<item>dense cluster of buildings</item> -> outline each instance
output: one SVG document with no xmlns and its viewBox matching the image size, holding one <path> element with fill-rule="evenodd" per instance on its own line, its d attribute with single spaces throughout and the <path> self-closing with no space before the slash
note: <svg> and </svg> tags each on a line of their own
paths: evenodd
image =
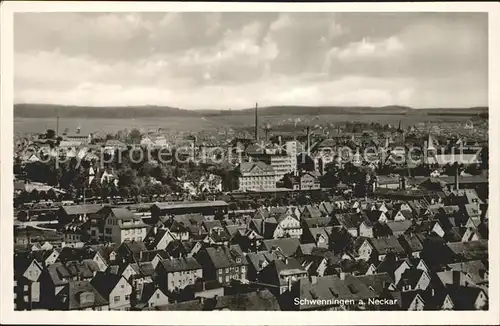
<svg viewBox="0 0 500 326">
<path fill-rule="evenodd" d="M 452 137 L 445 132 L 419 134 L 418 128 L 412 128 L 412 134 L 399 127 L 393 132 L 326 135 L 315 140 L 308 127 L 304 139 L 275 137 L 259 139 L 257 108 L 253 139 L 235 137 L 209 141 L 185 137 L 171 138 L 159 133 L 143 134 L 135 145 L 144 148 L 173 148 L 185 145 L 192 149 L 193 161 L 208 167 L 220 157 L 221 149 L 238 153 L 237 157 L 221 175 L 207 174 L 196 185 L 177 178 L 183 189 L 190 193 L 214 193 L 214 200 L 194 201 L 167 201 L 161 198 L 151 203 L 119 202 L 76 204 L 72 201 L 43 203 L 45 208 L 23 205 L 27 217 L 42 213 L 52 216 L 52 221 L 18 221 L 14 231 L 14 304 L 18 310 L 284 310 L 488 310 L 488 187 L 487 166 L 481 165 L 484 156 L 478 154 L 484 143 Z M 17 159 L 24 165 L 40 161 L 40 155 L 73 157 L 95 163 L 103 153 L 114 153 L 132 146 L 117 139 L 98 139 L 95 134 L 85 135 L 78 132 L 74 135 L 65 133 L 55 147 L 38 140 L 30 143 L 32 151 L 23 150 Z M 366 196 L 355 197 L 355 184 L 334 183 L 323 189 L 320 181 L 332 164 L 342 175 L 347 161 L 353 167 L 376 171 L 390 167 L 391 173 L 369 174 Z M 423 149 L 415 159 L 432 168 L 428 175 L 411 176 L 411 163 L 395 159 L 408 156 L 413 145 Z M 88 180 L 119 184 L 114 171 L 90 163 Z M 307 199 L 306 205 L 290 200 L 286 205 L 261 202 L 257 198 L 278 194 L 302 193 Z M 35 190 L 42 192 L 65 191 L 39 183 L 16 180 L 14 189 L 17 195 Z M 484 173 L 473 175 L 464 172 L 442 175 L 445 167 L 454 164 L 480 166 Z M 244 209 L 227 200 L 238 196 L 256 199 Z M 461 146 L 462 155 L 450 155 L 450 148 Z M 308 196 L 314 192 L 325 196 Z"/>
<path fill-rule="evenodd" d="M 53 227 L 29 227 L 15 229 L 14 278 L 14 301 L 17 309 L 84 310 L 429 310 L 465 310 L 488 309 L 488 199 L 480 197 L 474 187 L 442 188 L 429 190 L 425 184 L 411 189 L 389 188 L 371 198 L 332 197 L 327 201 L 301 206 L 262 207 L 245 211 L 231 211 L 225 201 L 161 203 L 146 204 L 149 215 L 135 206 L 101 205 L 73 205 L 60 207 L 56 213 L 58 223 Z"/>
</svg>

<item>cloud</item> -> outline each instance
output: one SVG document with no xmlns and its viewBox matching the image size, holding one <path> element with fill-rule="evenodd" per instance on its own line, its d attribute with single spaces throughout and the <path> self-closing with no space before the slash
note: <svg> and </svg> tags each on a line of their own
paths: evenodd
<svg viewBox="0 0 500 326">
<path fill-rule="evenodd" d="M 339 48 L 335 47 L 331 49 L 329 54 L 336 57 L 341 60 L 371 59 L 376 58 L 386 58 L 396 56 L 400 54 L 405 50 L 404 46 L 398 38 L 398 37 L 393 36 L 386 39 L 377 41 L 372 41 L 368 38 L 364 38 L 360 41 L 351 43 L 343 48 Z"/>
<path fill-rule="evenodd" d="M 20 102 L 42 102 L 66 104 L 120 105 L 139 104 L 158 104 L 192 108 L 244 108 L 257 101 L 263 105 L 292 104 L 315 105 L 380 105 L 399 104 L 413 106 L 471 106 L 487 104 L 488 92 L 487 21 L 484 15 L 434 13 L 430 14 L 322 13 L 45 13 L 15 14 L 15 101 Z"/>
</svg>

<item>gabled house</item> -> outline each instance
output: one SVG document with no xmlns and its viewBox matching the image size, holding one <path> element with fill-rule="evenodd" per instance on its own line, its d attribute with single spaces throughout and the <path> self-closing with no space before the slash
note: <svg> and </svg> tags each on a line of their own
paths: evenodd
<svg viewBox="0 0 500 326">
<path fill-rule="evenodd" d="M 256 281 L 258 278 L 261 271 L 271 262 L 277 259 L 284 259 L 286 258 L 281 252 L 274 250 L 276 251 L 263 251 L 247 253 L 246 257 L 248 262 L 248 269 L 247 278 L 251 281 Z"/>
<path fill-rule="evenodd" d="M 479 285 L 487 283 L 489 278 L 489 273 L 488 269 L 484 263 L 480 260 L 474 260 L 470 261 L 448 264 L 447 267 L 453 271 L 459 271 L 464 273 L 471 279 L 474 284 Z"/>
<path fill-rule="evenodd" d="M 61 225 L 65 225 L 71 222 L 80 222 L 88 220 L 90 216 L 96 213 L 104 207 L 99 204 L 83 204 L 81 205 L 75 205 L 61 206 L 57 212 L 58 220 Z"/>
<path fill-rule="evenodd" d="M 147 248 L 151 250 L 164 250 L 170 242 L 171 242 L 177 239 L 172 232 L 168 229 L 164 228 L 158 228 L 157 226 L 153 226 L 146 235 L 144 242 Z"/>
<path fill-rule="evenodd" d="M 404 220 L 400 221 L 387 221 L 386 224 L 387 226 L 390 230 L 390 234 L 396 237 L 398 237 L 404 234 L 412 225 L 412 221 L 408 220 Z"/>
<path fill-rule="evenodd" d="M 418 291 L 403 291 L 405 292 L 400 292 L 400 296 L 401 306 L 402 310 L 415 311 L 423 311 L 425 308 L 425 302 L 422 297 L 420 293 L 422 292 Z"/>
<path fill-rule="evenodd" d="M 144 307 L 151 308 L 158 306 L 169 304 L 169 298 L 165 292 L 155 283 L 149 283 L 144 285 L 139 301 Z"/>
<path fill-rule="evenodd" d="M 236 294 L 219 296 L 203 300 L 204 303 L 202 308 L 198 308 L 199 310 L 220 311 L 276 311 L 281 309 L 277 298 L 268 290 L 260 290 L 256 292 L 238 293 Z"/>
<path fill-rule="evenodd" d="M 163 289 L 165 289 L 171 292 L 175 290 L 182 289 L 191 284 L 194 284 L 198 278 L 199 279 L 203 277 L 202 266 L 192 257 L 184 257 L 180 258 L 164 259 L 156 266 L 156 273 L 158 276 L 157 281 L 159 286 Z"/>
<path fill-rule="evenodd" d="M 388 218 L 386 212 L 376 209 L 371 209 L 373 210 L 368 210 L 364 212 L 368 219 L 373 223 L 374 223 L 378 222 L 382 224 L 387 222 L 388 220 Z"/>
<path fill-rule="evenodd" d="M 119 245 L 115 248 L 113 254 L 110 254 L 112 260 L 121 263 L 129 262 L 127 263 L 133 263 L 137 261 L 142 261 L 141 256 L 144 252 L 148 251 L 146 246 L 144 242 L 132 241 L 124 241 Z"/>
<path fill-rule="evenodd" d="M 203 242 L 209 245 L 220 245 L 227 246 L 232 238 L 230 236 L 223 227 L 214 227 L 209 230 L 208 233 L 203 240 Z"/>
<path fill-rule="evenodd" d="M 363 228 L 366 234 L 370 234 L 370 227 L 372 223 L 367 221 L 365 221 L 365 217 L 361 214 L 357 213 L 338 213 L 334 215 L 337 222 L 338 220 L 339 225 L 345 229 L 354 237 L 360 236 L 360 226 L 364 221 L 365 225 Z"/>
<path fill-rule="evenodd" d="M 489 299 L 487 293 L 482 289 L 478 287 L 462 286 L 450 285 L 446 287 L 446 288 L 454 304 L 456 310 L 487 310 L 489 305 Z"/>
<path fill-rule="evenodd" d="M 420 254 L 423 249 L 423 245 L 426 238 L 423 234 L 419 233 L 411 233 L 409 234 L 404 234 L 399 236 L 398 239 L 404 249 L 405 249 L 407 256 L 416 258 L 420 258 Z"/>
<path fill-rule="evenodd" d="M 130 297 L 132 293 L 132 285 L 122 276 L 113 274 L 98 272 L 92 279 L 90 283 L 98 292 L 103 298 L 109 302 L 109 310 L 130 310 Z"/>
<path fill-rule="evenodd" d="M 233 235 L 231 241 L 231 245 L 239 245 L 244 252 L 248 252 L 257 251 L 257 249 L 261 247 L 263 239 L 263 237 L 255 231 L 251 229 L 247 228 L 243 229 L 239 228 Z"/>
<path fill-rule="evenodd" d="M 391 278 L 394 282 L 394 285 L 398 283 L 400 279 L 402 274 L 408 269 L 412 267 L 412 265 L 407 259 L 399 260 L 396 258 L 394 254 L 391 254 L 386 256 L 382 262 L 376 266 L 371 264 L 365 275 L 370 275 L 380 273 L 387 273 Z"/>
<path fill-rule="evenodd" d="M 396 210 L 392 211 L 392 213 L 390 219 L 394 221 L 403 221 L 407 220 L 409 221 L 413 218 L 412 213 L 411 211 L 407 210 L 399 209 L 401 210 Z"/>
<path fill-rule="evenodd" d="M 31 258 L 29 254 L 18 254 L 20 253 L 14 255 L 14 301 L 16 310 L 22 310 L 31 308 L 40 301 L 40 284 L 39 280 L 42 273 L 43 267 L 36 259 Z"/>
<path fill-rule="evenodd" d="M 58 262 L 47 266 L 42 272 L 39 279 L 40 281 L 40 306 L 46 309 L 52 309 L 58 302 L 54 299 L 64 287 L 66 285 L 73 280 L 90 280 L 100 271 L 97 263 L 89 259 L 90 260 L 76 261 L 69 261 L 64 263 Z"/>
<path fill-rule="evenodd" d="M 430 283 L 430 276 L 423 270 L 415 268 L 409 268 L 402 273 L 398 283 L 396 285 L 399 290 L 403 291 L 423 290 L 425 291 L 428 287 Z"/>
<path fill-rule="evenodd" d="M 301 227 L 300 220 L 292 214 L 279 214 L 274 216 L 277 222 L 277 225 L 274 231 L 273 238 L 290 237 L 300 238 L 303 231 Z"/>
<path fill-rule="evenodd" d="M 125 241 L 142 241 L 145 239 L 149 226 L 145 224 L 141 218 L 137 216 L 131 211 L 125 208 L 103 208 L 104 220 L 104 228 L 103 233 L 104 237 L 104 241 L 120 244 Z"/>
<path fill-rule="evenodd" d="M 90 281 L 86 280 L 81 281 L 77 280 L 72 280 L 59 292 L 55 298 L 54 309 L 58 310 L 73 311 L 79 310 L 92 311 L 104 311 L 109 310 L 109 301 L 102 296 L 92 285 Z"/>
<path fill-rule="evenodd" d="M 307 278 L 308 274 L 307 270 L 301 265 L 297 259 L 293 258 L 286 258 L 282 259 L 276 259 L 270 262 L 267 266 L 263 268 L 259 275 L 259 282 L 270 285 L 269 290 L 277 295 L 281 295 L 282 294 L 301 278 Z"/>
<path fill-rule="evenodd" d="M 334 311 L 351 310 L 366 309 L 366 305 L 359 305 L 360 301 L 368 302 L 369 299 L 376 298 L 376 293 L 372 291 L 362 282 L 350 275 L 343 275 L 339 277 L 335 275 L 327 275 L 329 276 L 319 277 L 313 276 L 300 278 L 290 284 L 289 289 L 284 296 L 284 305 L 286 310 L 295 310 L 304 311 L 313 310 Z"/>
<path fill-rule="evenodd" d="M 274 239 L 277 234 L 275 234 L 275 231 L 278 223 L 274 217 L 267 217 L 269 218 L 259 219 L 252 219 L 249 221 L 248 228 L 249 229 L 255 232 L 261 237 L 265 239 Z"/>
<path fill-rule="evenodd" d="M 325 248 L 329 249 L 332 232 L 333 226 L 327 227 L 308 228 L 302 237 L 302 243 L 313 243 L 316 247 Z"/>
<path fill-rule="evenodd" d="M 237 244 L 230 247 L 210 247 L 202 249 L 195 257 L 203 268 L 203 277 L 207 280 L 218 280 L 221 284 L 226 285 L 230 284 L 234 278 L 234 280 L 241 280 L 246 279 L 248 270 L 248 262 L 245 256 Z"/>
<path fill-rule="evenodd" d="M 362 282 L 371 290 L 376 293 L 378 297 L 382 297 L 383 294 L 388 291 L 396 291 L 396 286 L 391 278 L 388 273 L 377 273 L 365 275 L 359 275 L 355 277 Z"/>
<path fill-rule="evenodd" d="M 330 216 L 334 213 L 335 207 L 336 207 L 334 203 L 324 201 L 320 203 L 318 207 L 321 212 L 323 215 L 324 216 Z"/>
<path fill-rule="evenodd" d="M 299 257 L 297 257 L 297 259 L 300 263 L 307 271 L 309 275 L 313 275 L 321 277 L 324 276 L 326 269 L 328 266 L 328 262 L 327 258 L 317 255 L 302 255 Z"/>
<path fill-rule="evenodd" d="M 52 264 L 56 262 L 59 256 L 59 251 L 54 249 L 51 249 L 47 250 L 41 250 L 32 252 L 32 255 L 34 259 L 35 259 L 44 266 Z"/>
<path fill-rule="evenodd" d="M 371 238 L 365 239 L 361 245 L 358 250 L 358 254 L 362 260 L 363 259 L 367 261 L 373 257 L 375 257 L 380 261 L 384 260 L 385 256 L 389 253 L 392 253 L 400 257 L 405 256 L 405 251 L 395 236 L 391 236 L 383 238 Z"/>
<path fill-rule="evenodd" d="M 273 250 L 280 250 L 283 255 L 287 257 L 294 255 L 300 245 L 299 239 L 295 238 L 279 238 L 281 239 L 267 240 L 263 240 L 262 250 L 272 251 Z"/>
<path fill-rule="evenodd" d="M 316 218 L 320 218 L 324 216 L 323 215 L 320 209 L 315 205 L 306 205 L 300 217 L 300 219 Z"/>
</svg>

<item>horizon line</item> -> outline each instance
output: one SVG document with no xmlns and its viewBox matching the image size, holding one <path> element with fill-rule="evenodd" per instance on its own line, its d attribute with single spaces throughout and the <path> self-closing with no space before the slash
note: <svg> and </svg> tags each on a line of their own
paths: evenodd
<svg viewBox="0 0 500 326">
<path fill-rule="evenodd" d="M 489 109 L 489 105 L 481 105 L 462 107 L 445 106 L 441 107 L 436 106 L 432 107 L 414 107 L 405 105 L 393 104 L 379 106 L 357 105 L 311 105 L 289 104 L 276 104 L 274 105 L 269 105 L 265 106 L 259 105 L 259 109 L 273 108 L 278 107 L 287 108 L 285 107 L 316 108 L 350 108 L 354 109 L 359 108 L 370 109 L 393 108 L 401 108 L 413 110 L 452 109 L 456 110 L 477 109 Z M 153 104 L 123 105 L 95 105 L 73 104 L 38 103 L 21 102 L 19 103 L 13 103 L 14 106 L 19 105 L 57 106 L 60 107 L 87 108 L 130 108 L 134 107 L 143 108 L 147 107 L 160 108 L 167 108 L 188 111 L 235 111 L 254 110 L 256 107 L 234 108 L 210 108 L 202 109 L 186 108 L 167 105 Z"/>
</svg>

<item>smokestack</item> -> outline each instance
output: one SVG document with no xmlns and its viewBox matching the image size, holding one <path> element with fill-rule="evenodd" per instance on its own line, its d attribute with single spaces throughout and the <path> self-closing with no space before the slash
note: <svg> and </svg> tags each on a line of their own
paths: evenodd
<svg viewBox="0 0 500 326">
<path fill-rule="evenodd" d="M 309 152 L 310 150 L 310 128 L 308 125 L 306 129 L 307 135 L 307 147 L 306 152 Z"/>
<path fill-rule="evenodd" d="M 258 103 L 256 103 L 255 108 L 255 123 L 254 136 L 255 140 L 258 140 Z"/>
<path fill-rule="evenodd" d="M 56 139 L 59 135 L 59 112 L 57 112 L 56 128 Z"/>
<path fill-rule="evenodd" d="M 454 177 L 455 185 L 455 190 L 459 190 L 459 168 L 458 163 L 455 163 L 455 179 Z"/>
</svg>

